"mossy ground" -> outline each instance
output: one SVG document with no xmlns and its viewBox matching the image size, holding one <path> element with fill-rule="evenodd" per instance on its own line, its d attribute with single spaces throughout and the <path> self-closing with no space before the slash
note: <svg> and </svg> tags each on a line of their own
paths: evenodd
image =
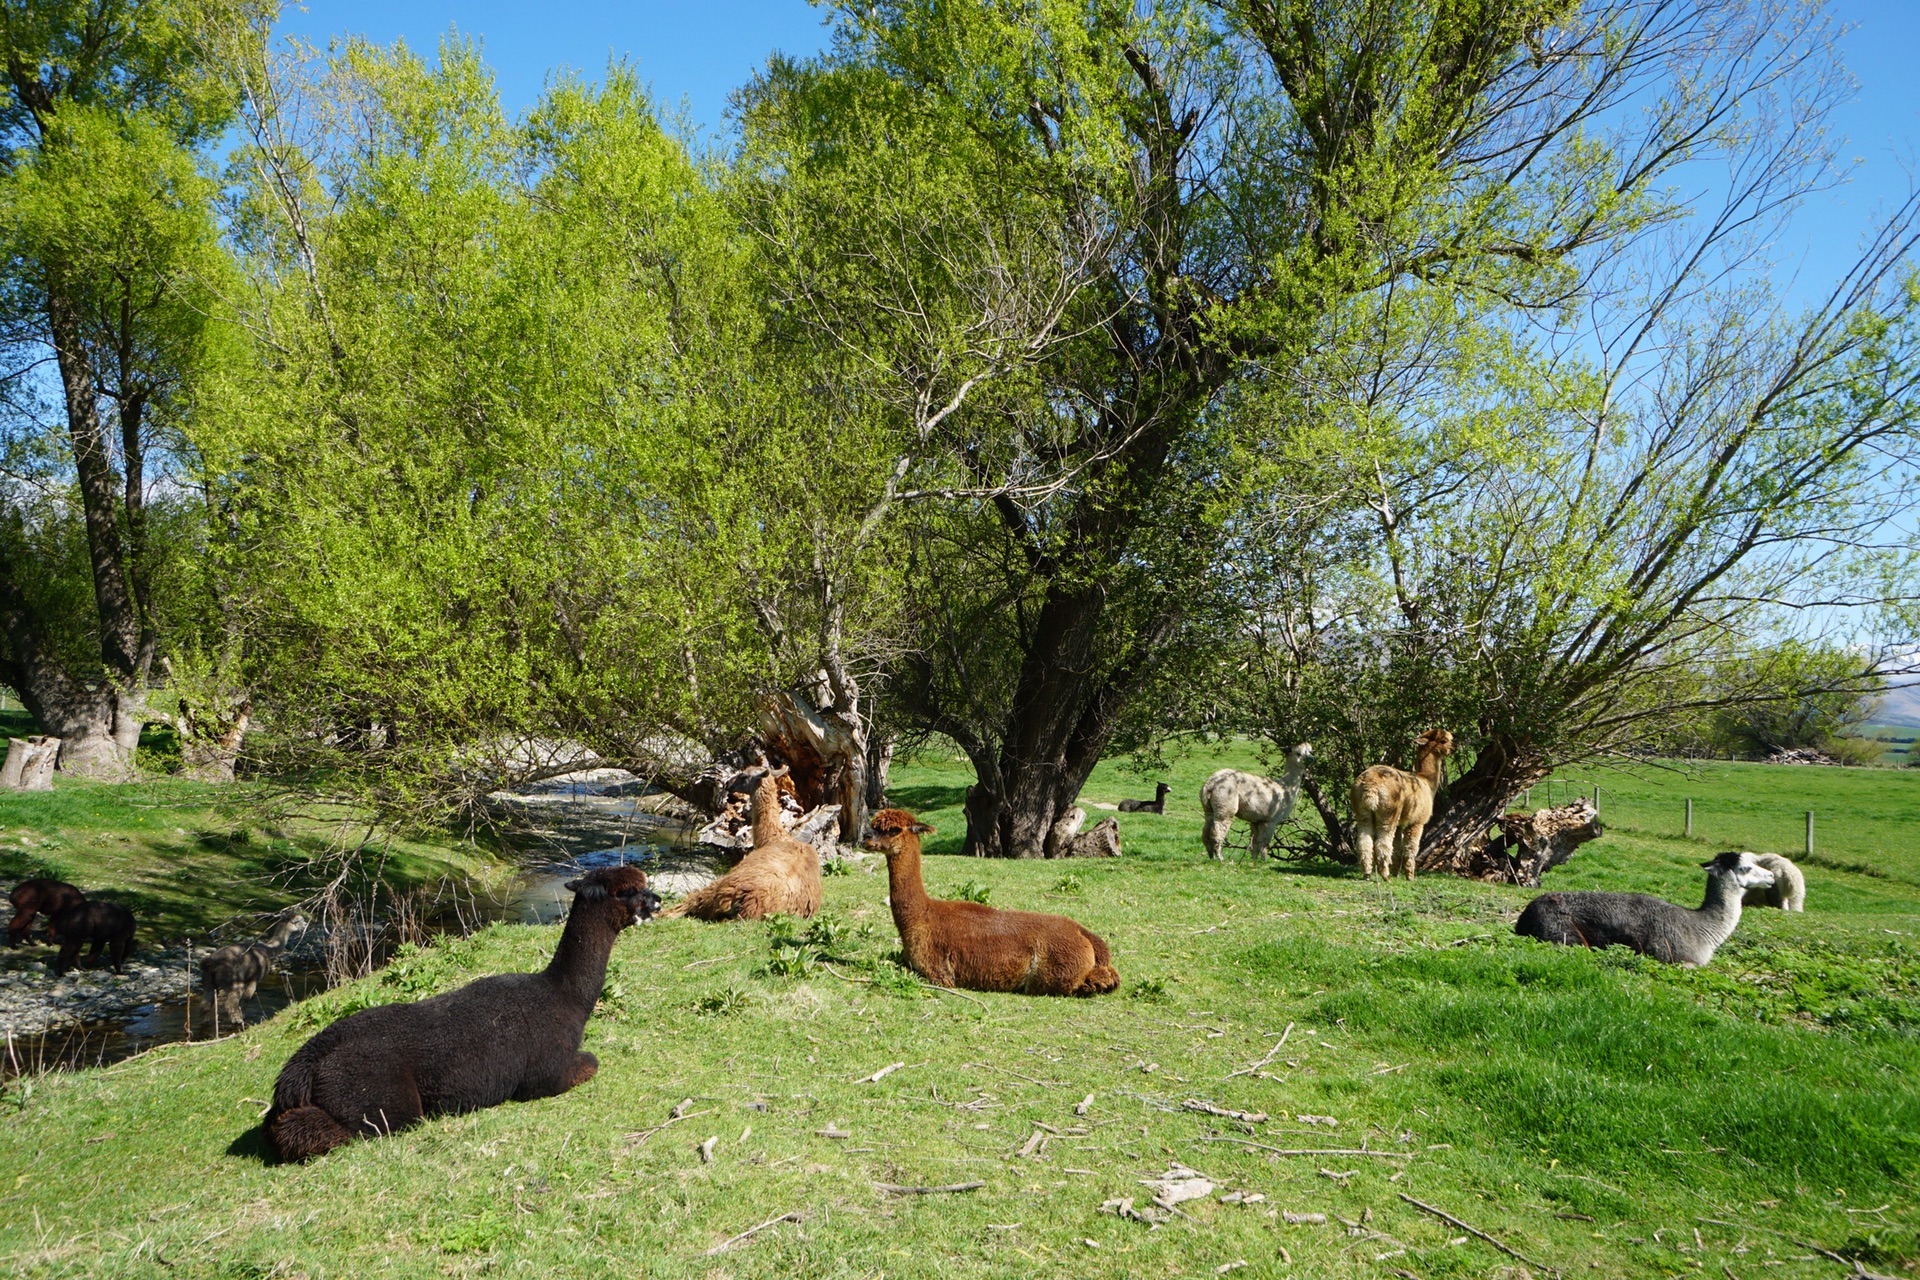
<svg viewBox="0 0 1920 1280">
<path fill-rule="evenodd" d="M 1216 758 L 1175 761 L 1168 815 L 1121 815 L 1126 858 L 1061 864 L 927 859 L 930 890 L 986 889 L 993 904 L 1069 912 L 1109 938 L 1124 979 L 1121 994 L 1088 1002 L 927 993 L 901 978 L 881 874 L 829 877 L 825 928 L 663 921 L 624 935 L 586 1045 L 603 1060 L 598 1078 L 564 1097 L 445 1119 L 294 1168 L 261 1163 L 253 1126 L 285 1056 L 318 1025 L 373 1000 L 418 998 L 481 974 L 544 964 L 556 930 L 505 926 L 422 950 L 226 1042 L 168 1047 L 104 1070 L 43 1077 L 0 1104 L 0 1268 L 21 1276 L 530 1274 L 688 1276 L 1497 1276 L 1845 1276 L 1816 1246 L 1888 1274 L 1920 1274 L 1920 969 L 1916 836 L 1843 846 L 1842 830 L 1899 832 L 1916 793 L 1896 771 L 1769 770 L 1693 780 L 1717 804 L 1830 786 L 1836 862 L 1857 859 L 1873 873 L 1810 865 L 1808 913 L 1754 912 L 1707 970 L 1669 969 L 1630 955 L 1551 949 L 1509 932 L 1526 891 L 1433 878 L 1384 888 L 1327 865 L 1208 864 L 1199 847 L 1197 788 Z M 1682 840 L 1602 782 L 1610 833 L 1582 850 L 1557 884 L 1647 890 L 1697 902 L 1701 860 L 1718 847 L 1767 847 L 1726 832 Z M 1176 1160 L 1262 1202 L 1192 1201 L 1158 1229 L 1102 1211 Z M 941 826 L 934 852 L 956 848 L 964 765 L 926 760 L 900 769 L 893 797 Z M 1118 769 L 1102 769 L 1087 792 L 1092 801 L 1152 792 Z M 1401 1197 L 1423 1200 L 1500 1239 L 1533 1266 L 1423 1212 Z M 1393 1156 L 1278 1156 L 1250 1145 L 1385 1151 Z M 876 1187 L 975 1182 L 980 1190 L 903 1198 Z M 1251 1127 L 1185 1108 L 1188 1099 L 1272 1117 Z M 786 1213 L 796 1214 L 715 1255 L 727 1238 Z M 1325 1224 L 1288 1224 L 1286 1213 L 1329 1215 Z M 690 1115 L 660 1129 L 685 1097 Z"/>
</svg>

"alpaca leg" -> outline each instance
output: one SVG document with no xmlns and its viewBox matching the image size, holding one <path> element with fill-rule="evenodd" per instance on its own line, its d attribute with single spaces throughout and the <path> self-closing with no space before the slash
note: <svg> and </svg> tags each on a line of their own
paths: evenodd
<svg viewBox="0 0 1920 1280">
<path fill-rule="evenodd" d="M 1356 815 L 1355 824 L 1355 846 L 1363 878 L 1371 879 L 1375 855 L 1374 838 L 1368 817 L 1364 815 Z"/>
<path fill-rule="evenodd" d="M 1209 857 L 1215 860 L 1222 859 L 1222 851 L 1233 819 L 1231 815 L 1210 814 L 1203 830 L 1203 840 Z"/>
<path fill-rule="evenodd" d="M 1250 833 L 1250 858 L 1257 863 L 1265 857 L 1268 845 L 1276 828 L 1276 824 L 1270 820 L 1253 824 Z"/>
<path fill-rule="evenodd" d="M 570 1089 L 583 1084 L 592 1079 L 597 1072 L 599 1064 L 595 1055 L 583 1051 L 578 1054 L 573 1069 L 569 1074 L 565 1088 Z"/>
<path fill-rule="evenodd" d="M 1415 877 L 1417 858 L 1424 829 L 1424 824 L 1415 824 L 1404 829 L 1399 835 L 1396 852 L 1402 863 L 1406 879 L 1410 881 Z"/>
</svg>

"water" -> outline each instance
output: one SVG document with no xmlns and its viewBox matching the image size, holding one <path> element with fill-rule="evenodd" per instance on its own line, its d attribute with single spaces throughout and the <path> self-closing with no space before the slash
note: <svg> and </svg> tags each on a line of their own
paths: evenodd
<svg viewBox="0 0 1920 1280">
<path fill-rule="evenodd" d="M 629 863 L 644 867 L 661 892 L 682 893 L 711 879 L 718 865 L 695 851 L 683 836 L 668 843 L 593 848 L 564 860 L 526 868 L 502 898 L 476 897 L 461 909 L 427 921 L 427 933 L 461 933 L 496 922 L 545 925 L 562 921 L 573 898 L 565 883 L 590 869 Z M 129 1014 L 11 1039 L 0 1052 L 0 1079 L 47 1070 L 105 1066 L 169 1042 L 212 1039 L 215 1030 L 210 1003 L 196 990 L 190 999 L 159 1000 Z M 291 1004 L 327 989 L 317 949 L 308 945 L 283 957 L 282 969 L 261 981 L 255 995 L 242 1004 L 248 1026 L 265 1020 Z M 393 948 L 390 942 L 378 948 L 382 964 Z M 222 1037 L 239 1030 L 222 1018 Z"/>
</svg>

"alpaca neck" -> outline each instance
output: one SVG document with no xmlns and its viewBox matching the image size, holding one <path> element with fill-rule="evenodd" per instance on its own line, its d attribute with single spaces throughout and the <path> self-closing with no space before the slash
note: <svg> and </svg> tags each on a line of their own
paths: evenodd
<svg viewBox="0 0 1920 1280">
<path fill-rule="evenodd" d="M 1711 935 L 1715 946 L 1722 942 L 1734 932 L 1741 915 L 1745 891 L 1733 885 L 1730 877 L 1718 874 L 1709 874 L 1703 905 L 1693 914 Z"/>
<path fill-rule="evenodd" d="M 888 858 L 890 909 L 903 942 L 910 947 L 912 940 L 922 932 L 930 911 L 922 877 L 920 844 L 916 834 L 908 832 L 900 836 L 899 851 Z"/>
<path fill-rule="evenodd" d="M 754 848 L 758 848 L 775 842 L 787 834 L 781 818 L 781 809 L 777 785 L 767 782 L 758 787 L 751 803 L 751 823 Z"/>
<path fill-rule="evenodd" d="M 623 925 L 622 917 L 626 909 L 617 902 L 609 899 L 595 902 L 577 902 L 569 915 L 558 946 L 544 975 L 559 988 L 563 996 L 590 1012 L 603 987 L 610 951 Z"/>
<path fill-rule="evenodd" d="M 1430 792 L 1437 793 L 1441 777 L 1443 757 L 1437 752 L 1428 751 L 1421 754 L 1417 760 L 1414 774 L 1427 785 Z"/>
</svg>

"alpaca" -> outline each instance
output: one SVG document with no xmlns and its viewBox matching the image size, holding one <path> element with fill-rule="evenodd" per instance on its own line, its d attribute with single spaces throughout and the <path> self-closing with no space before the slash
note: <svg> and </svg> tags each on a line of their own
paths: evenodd
<svg viewBox="0 0 1920 1280">
<path fill-rule="evenodd" d="M 1515 924 L 1515 933 L 1554 943 L 1602 948 L 1618 944 L 1661 961 L 1691 967 L 1708 964 L 1717 948 L 1736 930 L 1745 892 L 1774 884 L 1774 874 L 1758 864 L 1753 854 L 1729 851 L 1702 865 L 1709 875 L 1703 906 L 1691 910 L 1645 894 L 1596 892 L 1546 893 L 1531 900 Z"/>
<path fill-rule="evenodd" d="M 1250 856 L 1256 860 L 1262 858 L 1275 831 L 1289 819 L 1301 792 L 1301 779 L 1306 763 L 1314 757 L 1311 743 L 1299 743 L 1288 752 L 1286 769 L 1277 779 L 1230 769 L 1217 770 L 1202 787 L 1201 800 L 1205 821 L 1202 838 L 1210 858 L 1221 859 L 1228 832 L 1236 817 L 1250 823 Z"/>
<path fill-rule="evenodd" d="M 1773 874 L 1772 885 L 1748 890 L 1744 897 L 1743 907 L 1774 907 L 1791 912 L 1804 912 L 1806 888 L 1804 875 L 1792 861 L 1778 854 L 1763 853 L 1753 855 L 1755 862 Z"/>
<path fill-rule="evenodd" d="M 1149 812 L 1164 815 L 1166 798 L 1171 789 L 1168 783 L 1162 782 L 1157 784 L 1156 798 L 1152 801 L 1124 799 L 1118 803 L 1118 810 L 1124 812 Z"/>
<path fill-rule="evenodd" d="M 281 1159 L 301 1161 L 358 1138 L 386 1135 L 433 1116 L 558 1095 L 592 1078 L 599 1064 L 593 1054 L 579 1051 L 585 1025 L 603 989 L 609 954 L 622 929 L 649 919 L 658 903 L 638 868 L 623 866 L 596 870 L 566 884 L 576 895 L 553 959 L 543 972 L 492 975 L 423 1001 L 366 1008 L 326 1027 L 295 1052 L 280 1072 L 264 1127 Z"/>
<path fill-rule="evenodd" d="M 41 878 L 22 881 L 9 894 L 13 915 L 8 927 L 8 942 L 11 947 L 18 947 L 30 940 L 32 926 L 37 914 L 45 914 L 50 925 L 54 916 L 85 901 L 85 894 L 75 886 L 58 880 Z"/>
<path fill-rule="evenodd" d="M 1441 782 L 1443 761 L 1453 750 L 1453 737 L 1447 730 L 1435 728 L 1416 740 L 1415 770 L 1410 773 L 1388 765 L 1376 765 L 1362 772 L 1353 784 L 1351 796 L 1357 850 L 1363 877 L 1371 877 L 1377 865 L 1382 879 L 1390 879 L 1397 858 L 1408 880 L 1413 880 L 1425 825 L 1431 820 L 1434 798 Z"/>
<path fill-rule="evenodd" d="M 933 831 L 904 810 L 889 809 L 872 816 L 866 847 L 887 856 L 891 909 L 909 968 L 939 986 L 1041 995 L 1090 996 L 1114 991 L 1120 982 L 1104 940 L 1064 916 L 994 909 L 978 902 L 929 900 L 922 881 L 920 835 Z"/>
<path fill-rule="evenodd" d="M 818 913 L 823 899 L 818 851 L 810 844 L 790 837 L 782 820 L 781 771 L 765 774 L 755 787 L 752 812 L 754 848 L 735 868 L 714 882 L 687 895 L 681 902 L 661 914 L 665 917 L 690 916 L 704 920 L 761 919 L 776 913 L 806 918 Z"/>
<path fill-rule="evenodd" d="M 292 937 L 307 930 L 308 922 L 303 915 L 292 913 L 281 920 L 267 936 L 257 942 L 228 945 L 215 950 L 203 959 L 200 967 L 203 987 L 212 1003 L 216 1023 L 223 1014 L 238 1025 L 244 1025 L 243 1001 L 255 995 L 258 983 L 272 972 L 279 955 Z"/>
<path fill-rule="evenodd" d="M 111 944 L 110 964 L 115 973 L 122 973 L 135 931 L 135 919 L 128 909 L 117 904 L 94 900 L 88 900 L 66 909 L 50 919 L 50 933 L 61 945 L 53 966 L 55 974 L 63 974 L 74 965 L 83 944 L 92 942 L 90 961 L 97 963 Z"/>
</svg>

